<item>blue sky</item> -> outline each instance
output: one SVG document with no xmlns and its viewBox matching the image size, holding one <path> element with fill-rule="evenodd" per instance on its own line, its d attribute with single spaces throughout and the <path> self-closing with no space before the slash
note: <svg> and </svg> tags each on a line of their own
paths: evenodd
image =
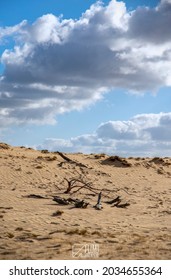
<svg viewBox="0 0 171 280">
<path fill-rule="evenodd" d="M 71 152 L 97 153 L 102 152 L 127 156 L 171 156 L 171 96 L 170 92 L 171 80 L 171 72 L 170 68 L 171 58 L 171 38 L 170 34 L 171 16 L 171 0 L 155 1 L 140 0 L 130 1 L 109 1 L 97 2 L 90 0 L 59 0 L 41 1 L 9 0 L 11 1 L 1 1 L 0 18 L 0 58 L 0 141 L 15 145 L 32 146 L 39 149 L 57 150 Z"/>
<path fill-rule="evenodd" d="M 51 13 L 58 16 L 58 15 L 62 14 L 64 18 L 79 18 L 81 14 L 85 12 L 95 1 L 93 0 L 62 0 L 64 1 L 56 0 L 36 0 L 36 2 L 33 0 L 27 1 L 29 0 L 7 0 L 9 1 L 1 0 L 0 19 L 1 26 L 14 25 L 25 19 L 31 22 L 35 20 L 44 14 Z M 159 0 L 137 0 L 129 1 L 131 0 L 126 0 L 125 3 L 128 9 L 135 9 L 139 6 L 146 6 L 155 7 L 159 2 Z M 111 0 L 104 0 L 103 3 L 108 4 Z"/>
</svg>

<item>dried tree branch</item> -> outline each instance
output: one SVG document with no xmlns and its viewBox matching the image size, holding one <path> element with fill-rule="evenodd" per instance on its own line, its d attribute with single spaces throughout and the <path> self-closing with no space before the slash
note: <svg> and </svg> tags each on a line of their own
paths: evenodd
<svg viewBox="0 0 171 280">
<path fill-rule="evenodd" d="M 87 166 L 83 164 L 73 160 L 66 156 L 62 153 L 58 151 L 57 150 L 57 154 L 58 154 L 66 161 L 70 163 L 76 164 L 78 166 L 87 168 Z"/>
<path fill-rule="evenodd" d="M 68 186 L 65 192 L 63 193 L 70 193 L 72 189 L 76 189 L 76 188 L 78 189 L 73 192 L 75 193 L 79 191 L 79 190 L 84 188 L 95 193 L 97 193 L 96 190 L 98 191 L 100 190 L 93 187 L 93 183 L 91 182 L 86 182 L 86 180 L 83 176 L 79 175 L 81 176 L 78 178 L 73 178 L 69 180 L 67 178 L 63 178 L 65 179 L 66 182 L 67 180 Z"/>
</svg>

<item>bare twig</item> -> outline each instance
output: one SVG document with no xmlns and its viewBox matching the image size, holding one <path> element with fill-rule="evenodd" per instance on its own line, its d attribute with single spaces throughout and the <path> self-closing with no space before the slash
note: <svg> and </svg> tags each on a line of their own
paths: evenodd
<svg viewBox="0 0 171 280">
<path fill-rule="evenodd" d="M 88 190 L 93 192 L 96 193 L 97 193 L 96 190 L 98 191 L 100 190 L 93 187 L 93 183 L 91 182 L 86 182 L 86 178 L 84 178 L 84 177 L 80 175 L 79 178 L 73 178 L 69 180 L 67 178 L 63 178 L 65 179 L 66 182 L 67 180 L 68 186 L 65 192 L 63 193 L 70 193 L 72 189 L 77 189 L 73 192 L 75 193 L 84 188 L 84 189 L 88 189 Z"/>
</svg>

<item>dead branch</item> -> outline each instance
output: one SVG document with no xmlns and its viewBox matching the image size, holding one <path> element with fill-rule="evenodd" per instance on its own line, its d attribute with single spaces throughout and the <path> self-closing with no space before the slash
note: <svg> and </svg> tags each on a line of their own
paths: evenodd
<svg viewBox="0 0 171 280">
<path fill-rule="evenodd" d="M 94 193 L 95 194 L 99 193 L 95 191 L 92 187 L 82 186 L 81 187 L 74 191 L 73 194 L 77 192 L 83 188 L 87 189 Z M 79 186 L 74 186 L 77 187 Z"/>
<path fill-rule="evenodd" d="M 88 208 L 86 207 L 90 204 L 88 203 L 83 200 L 79 200 L 75 202 L 75 207 L 78 208 Z"/>
<path fill-rule="evenodd" d="M 48 198 L 41 195 L 34 194 L 30 194 L 23 197 L 29 198 L 42 199 L 48 199 Z"/>
<path fill-rule="evenodd" d="M 73 161 L 62 153 L 58 151 L 57 150 L 57 154 L 58 154 L 65 160 L 69 162 L 73 162 Z"/>
<path fill-rule="evenodd" d="M 87 189 L 92 192 L 97 193 L 96 190 L 99 191 L 99 190 L 93 187 L 93 183 L 91 182 L 86 182 L 84 177 L 80 175 L 80 177 L 78 178 L 73 178 L 69 180 L 66 178 L 64 178 L 65 182 L 66 180 L 68 184 L 68 186 L 65 192 L 63 193 L 67 193 L 67 194 L 71 192 L 71 190 L 76 189 L 73 193 L 75 193 L 84 188 L 85 189 Z"/>
<path fill-rule="evenodd" d="M 76 164 L 78 166 L 87 168 L 87 166 L 83 164 L 73 160 L 66 156 L 62 153 L 58 151 L 57 150 L 57 154 L 58 154 L 66 161 L 70 163 Z M 62 166 L 62 163 L 60 163 L 60 166 Z"/>
<path fill-rule="evenodd" d="M 120 202 L 117 204 L 112 206 L 114 206 L 118 208 L 128 208 L 126 207 L 131 205 L 128 203 L 121 204 Z"/>
<path fill-rule="evenodd" d="M 97 204 L 93 207 L 97 210 L 101 210 L 103 208 L 101 203 L 101 199 L 102 193 L 101 191 L 98 195 L 98 197 Z"/>
<path fill-rule="evenodd" d="M 112 204 L 111 207 L 124 208 L 125 208 L 131 204 L 127 203 L 121 203 L 121 201 L 122 201 L 120 196 L 117 196 L 116 198 L 109 201 L 105 201 L 105 203 L 110 204 Z"/>
<path fill-rule="evenodd" d="M 116 202 L 120 201 L 120 196 L 117 196 L 116 198 L 109 201 L 105 201 L 105 203 L 110 204 L 116 203 Z"/>
<path fill-rule="evenodd" d="M 89 203 L 84 201 L 84 200 L 69 198 L 68 199 L 60 197 L 61 196 L 54 196 L 53 198 L 53 202 L 54 201 L 61 205 L 66 205 L 73 204 L 75 208 L 88 208 L 86 207 L 90 204 Z M 55 215 L 56 217 L 56 213 L 55 211 Z"/>
<path fill-rule="evenodd" d="M 61 205 L 68 205 L 69 203 L 69 201 L 67 199 L 59 197 L 60 196 L 55 196 L 53 197 L 53 201 L 54 201 Z"/>
</svg>

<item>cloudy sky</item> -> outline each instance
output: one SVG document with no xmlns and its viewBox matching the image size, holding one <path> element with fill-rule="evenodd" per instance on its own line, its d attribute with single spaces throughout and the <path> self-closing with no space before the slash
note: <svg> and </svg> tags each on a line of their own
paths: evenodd
<svg viewBox="0 0 171 280">
<path fill-rule="evenodd" d="M 57 150 L 71 152 L 97 153 L 102 152 L 124 156 L 171 156 L 171 11 L 171 0 L 134 0 L 112 1 L 74 0 L 2 0 L 0 4 L 0 141 L 19 146 L 33 146 L 39 149 Z"/>
</svg>

